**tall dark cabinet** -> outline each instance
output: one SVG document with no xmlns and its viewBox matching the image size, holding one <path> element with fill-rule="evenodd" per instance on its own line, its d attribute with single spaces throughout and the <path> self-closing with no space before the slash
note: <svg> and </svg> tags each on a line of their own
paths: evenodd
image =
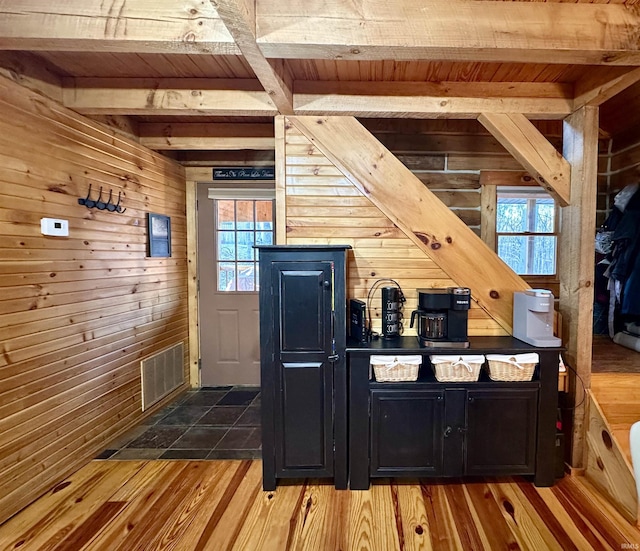
<svg viewBox="0 0 640 551">
<path fill-rule="evenodd" d="M 346 340 L 346 258 L 348 246 L 260 246 L 259 252 L 262 430 L 263 490 L 275 490 L 277 478 L 333 477 L 336 488 L 346 489 L 347 485 L 347 395 L 345 350 Z"/>
</svg>

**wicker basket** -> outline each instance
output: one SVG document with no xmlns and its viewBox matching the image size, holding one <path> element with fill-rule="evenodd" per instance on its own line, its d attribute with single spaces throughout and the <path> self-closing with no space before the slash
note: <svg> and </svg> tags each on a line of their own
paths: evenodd
<svg viewBox="0 0 640 551">
<path fill-rule="evenodd" d="M 370 358 L 370 364 L 373 368 L 376 381 L 381 382 L 390 382 L 413 381 L 417 380 L 422 357 L 418 355 L 414 356 L 380 356 L 372 355 Z"/>
<path fill-rule="evenodd" d="M 477 381 L 479 377 L 481 367 L 484 362 L 484 355 L 466 355 L 462 356 L 456 355 L 440 355 L 438 356 L 430 356 L 430 360 L 434 370 L 435 377 L 440 382 L 462 382 Z"/>
<path fill-rule="evenodd" d="M 499 381 L 528 381 L 532 380 L 535 368 L 539 361 L 539 357 L 537 353 L 526 353 L 528 354 L 510 355 L 487 355 L 487 359 L 489 376 L 492 380 Z"/>
</svg>

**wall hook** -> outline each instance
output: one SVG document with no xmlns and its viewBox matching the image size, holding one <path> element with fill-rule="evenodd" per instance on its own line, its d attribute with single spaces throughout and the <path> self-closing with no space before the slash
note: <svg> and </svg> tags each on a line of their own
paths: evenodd
<svg viewBox="0 0 640 551">
<path fill-rule="evenodd" d="M 101 185 L 98 197 L 96 200 L 91 199 L 92 184 L 89 185 L 87 196 L 83 198 L 78 198 L 78 204 L 83 205 L 90 209 L 95 207 L 101 210 L 107 210 L 110 212 L 124 213 L 126 209 L 120 205 L 122 196 L 122 192 L 118 191 L 118 201 L 115 205 L 113 202 L 113 189 L 109 189 L 108 200 L 105 202 L 103 198 L 103 188 Z"/>
<path fill-rule="evenodd" d="M 116 205 L 115 206 L 115 210 L 119 213 L 124 213 L 126 210 L 126 208 L 122 208 L 120 205 L 121 199 L 121 191 L 119 191 L 118 196 L 118 201 Z"/>
<path fill-rule="evenodd" d="M 78 198 L 78 203 L 81 205 L 87 206 L 89 208 L 93 208 L 95 205 L 95 201 L 94 201 L 90 198 L 92 186 L 92 184 L 89 184 L 89 189 L 86 198 Z"/>
<path fill-rule="evenodd" d="M 95 205 L 99 210 L 103 210 L 106 208 L 106 204 L 103 200 L 102 197 L 103 190 L 102 185 L 100 188 L 98 200 L 97 200 Z"/>
<path fill-rule="evenodd" d="M 111 212 L 114 212 L 116 209 L 116 205 L 112 202 L 113 190 L 111 189 L 110 188 L 109 195 L 106 205 L 106 209 Z"/>
</svg>

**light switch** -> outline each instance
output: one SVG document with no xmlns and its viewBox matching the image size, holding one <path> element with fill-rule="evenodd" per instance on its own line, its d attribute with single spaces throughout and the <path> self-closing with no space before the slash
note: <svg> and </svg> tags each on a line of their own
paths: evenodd
<svg viewBox="0 0 640 551">
<path fill-rule="evenodd" d="M 68 221 L 66 220 L 46 218 L 41 218 L 41 232 L 43 235 L 56 236 L 63 236 L 65 237 L 69 235 Z"/>
</svg>

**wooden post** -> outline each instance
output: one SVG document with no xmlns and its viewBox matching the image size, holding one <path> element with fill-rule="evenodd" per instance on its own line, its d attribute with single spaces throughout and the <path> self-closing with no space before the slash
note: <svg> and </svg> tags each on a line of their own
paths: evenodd
<svg viewBox="0 0 640 551">
<path fill-rule="evenodd" d="M 559 258 L 558 269 L 560 281 L 560 311 L 564 320 L 563 334 L 567 361 L 580 377 L 582 384 L 572 373 L 570 395 L 570 404 L 583 403 L 574 411 L 571 444 L 571 463 L 574 468 L 584 467 L 585 425 L 585 404 L 582 383 L 587 390 L 590 386 L 592 350 L 592 338 L 594 259 L 594 240 L 596 216 L 598 133 L 598 108 L 587 106 L 581 108 L 565 119 L 563 127 L 563 156 L 571 165 L 571 203 L 562 209 L 562 224 L 559 240 Z"/>
<path fill-rule="evenodd" d="M 188 301 L 189 349 L 189 381 L 192 388 L 200 388 L 200 372 L 199 368 L 200 350 L 199 344 L 198 287 L 197 244 L 197 206 L 196 195 L 197 179 L 193 169 L 186 168 L 186 210 L 187 232 L 187 253 Z"/>
<path fill-rule="evenodd" d="M 286 222 L 286 165 L 285 142 L 285 116 L 275 116 L 274 121 L 275 147 L 275 189 L 276 217 L 276 244 L 286 244 L 287 240 Z"/>
<path fill-rule="evenodd" d="M 487 245 L 490 249 L 496 251 L 497 240 L 496 233 L 497 188 L 495 185 L 485 185 L 486 178 L 482 175 L 487 173 L 482 171 L 480 175 L 481 193 L 481 238 Z"/>
</svg>

